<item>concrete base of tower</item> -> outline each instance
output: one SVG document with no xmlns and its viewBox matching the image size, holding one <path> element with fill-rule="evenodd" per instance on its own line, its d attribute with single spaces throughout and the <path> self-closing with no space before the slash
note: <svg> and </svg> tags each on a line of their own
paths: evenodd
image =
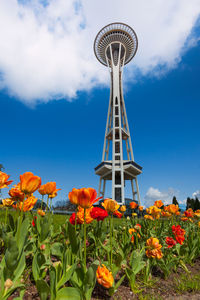
<svg viewBox="0 0 200 300">
<path fill-rule="evenodd" d="M 142 173 L 142 167 L 137 164 L 133 161 L 125 161 L 123 162 L 124 178 L 126 180 L 130 180 L 134 178 L 138 175 Z M 112 180 L 112 161 L 102 161 L 95 169 L 95 174 L 100 176 L 104 178 L 102 179 L 108 180 Z M 119 172 L 120 170 L 120 164 L 119 162 L 115 162 L 115 166 L 116 168 L 119 167 Z"/>
</svg>

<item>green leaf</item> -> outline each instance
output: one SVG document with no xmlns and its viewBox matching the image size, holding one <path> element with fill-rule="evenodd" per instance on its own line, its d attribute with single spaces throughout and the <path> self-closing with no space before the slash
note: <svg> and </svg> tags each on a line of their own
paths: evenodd
<svg viewBox="0 0 200 300">
<path fill-rule="evenodd" d="M 8 242 L 8 247 L 5 254 L 5 259 L 4 276 L 5 281 L 8 278 L 13 278 L 13 272 L 17 266 L 18 261 L 18 257 L 19 253 L 16 241 L 14 237 L 10 237 L 9 241 Z"/>
<path fill-rule="evenodd" d="M 39 238 L 40 240 L 40 242 L 42 242 L 49 236 L 50 232 L 50 226 L 51 228 L 50 224 L 51 226 L 50 220 L 46 217 L 42 217 L 44 218 L 40 218 L 40 227 L 41 229 Z"/>
<path fill-rule="evenodd" d="M 54 300 L 56 296 L 56 284 L 57 286 L 56 277 L 56 270 L 52 265 L 50 268 L 49 274 L 50 272 L 50 288 L 51 300 Z"/>
<path fill-rule="evenodd" d="M 24 285 L 17 282 L 15 282 L 13 286 L 9 289 L 7 291 L 3 296 L 1 299 L 2 300 L 7 300 L 10 295 L 12 295 L 13 292 L 18 288 L 24 288 Z"/>
<path fill-rule="evenodd" d="M 16 280 L 20 277 L 24 270 L 26 266 L 25 257 L 25 253 L 23 253 L 20 258 L 18 262 L 18 264 L 15 270 L 14 271 L 13 276 L 14 274 L 14 280 Z"/>
<path fill-rule="evenodd" d="M 66 270 L 62 272 L 64 273 L 62 277 L 58 283 L 57 284 L 56 289 L 59 290 L 60 288 L 61 287 L 71 278 L 74 271 L 76 267 L 76 264 L 75 264 L 71 266 L 68 266 Z"/>
<path fill-rule="evenodd" d="M 84 271 L 82 266 L 81 268 L 79 267 L 78 266 L 72 275 L 71 280 L 70 278 L 70 282 L 71 282 L 73 286 L 80 288 L 82 287 L 84 279 Z"/>
<path fill-rule="evenodd" d="M 103 244 L 99 239 L 99 241 L 101 245 L 101 246 L 105 251 L 110 252 L 111 250 L 109 243 L 107 244 L 109 245 L 103 245 Z"/>
<path fill-rule="evenodd" d="M 12 231 L 16 230 L 15 229 L 15 224 L 13 216 L 10 214 L 8 215 L 9 225 Z"/>
<path fill-rule="evenodd" d="M 85 284 L 89 284 L 90 286 L 94 286 L 96 282 L 96 271 L 98 267 L 99 263 L 98 261 L 95 261 L 89 268 L 86 274 L 84 282 Z"/>
<path fill-rule="evenodd" d="M 125 277 L 125 275 L 123 275 L 120 279 L 115 285 L 114 287 L 116 292 L 117 289 L 122 283 Z"/>
<path fill-rule="evenodd" d="M 68 223 L 68 232 L 70 243 L 72 249 L 72 253 L 76 255 L 78 251 L 79 247 L 78 246 L 77 239 L 74 226 L 69 222 Z"/>
<path fill-rule="evenodd" d="M 136 250 L 134 251 L 133 251 L 130 258 L 130 262 L 132 270 L 133 271 L 135 275 L 141 271 L 145 266 L 145 262 L 143 260 L 142 262 L 143 256 L 143 254 L 137 250 Z"/>
<path fill-rule="evenodd" d="M 39 293 L 40 297 L 41 300 L 46 300 L 50 292 L 50 289 L 47 283 L 42 278 L 41 280 L 37 280 L 36 282 L 36 286 Z"/>
<path fill-rule="evenodd" d="M 33 259 L 32 266 L 32 271 L 35 282 L 36 281 L 40 279 L 41 279 L 42 275 L 42 267 L 46 262 L 45 256 L 41 253 L 36 253 L 36 254 Z"/>
<path fill-rule="evenodd" d="M 17 242 L 17 243 L 19 250 L 20 255 L 23 250 L 25 243 L 27 240 L 28 231 L 29 225 L 29 220 L 30 219 L 26 218 L 25 219 L 22 223 L 20 233 L 20 238 Z"/>
<path fill-rule="evenodd" d="M 60 258 L 61 262 L 63 258 L 63 254 L 64 248 L 63 244 L 56 242 L 58 243 L 54 243 L 51 247 L 51 254 L 59 258 Z"/>
<path fill-rule="evenodd" d="M 63 288 L 57 293 L 56 300 L 81 300 L 81 297 L 79 292 L 78 289 L 77 289 L 73 287 L 67 287 Z"/>
</svg>

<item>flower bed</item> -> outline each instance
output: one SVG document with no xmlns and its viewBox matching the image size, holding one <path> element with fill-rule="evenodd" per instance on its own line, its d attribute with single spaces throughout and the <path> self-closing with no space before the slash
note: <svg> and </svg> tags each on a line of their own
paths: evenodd
<svg viewBox="0 0 200 300">
<path fill-rule="evenodd" d="M 51 212 L 52 199 L 56 196 L 58 190 L 54 181 L 41 186 L 41 178 L 28 172 L 20 176 L 20 182 L 9 190 L 9 198 L 3 200 L 3 208 L 6 216 L 0 226 L 0 299 L 4 300 L 16 296 L 26 299 L 28 290 L 35 299 L 53 299 L 57 300 L 66 299 L 95 299 L 121 296 L 125 299 L 132 299 L 145 292 L 154 297 L 149 288 L 157 289 L 158 294 L 159 285 L 155 287 L 155 282 L 159 280 L 164 285 L 172 280 L 177 280 L 175 272 L 186 272 L 191 277 L 190 267 L 200 256 L 200 225 L 199 220 L 200 212 L 189 209 L 181 215 L 177 205 L 164 206 L 161 200 L 155 202 L 154 206 L 149 207 L 144 218 L 139 218 L 142 208 L 138 208 L 135 202 L 131 203 L 133 214 L 131 218 L 124 216 L 126 206 L 120 207 L 116 201 L 111 199 L 105 199 L 101 208 L 93 206 L 97 199 L 95 190 L 91 188 L 74 189 L 69 194 L 70 201 L 77 206 L 76 212 L 61 225 L 53 226 L 53 216 Z M 46 211 L 39 209 L 35 215 L 31 211 L 37 200 L 33 194 L 38 189 L 43 197 L 48 197 Z M 0 172 L 0 188 L 5 188 L 11 184 L 8 174 Z M 10 206 L 16 209 L 14 214 L 9 213 Z M 115 218 L 119 218 L 120 222 L 115 222 Z M 194 277 L 191 282 L 198 282 Z M 175 281 L 174 282 L 173 287 L 177 287 Z M 178 288 L 173 293 L 178 293 Z"/>
</svg>

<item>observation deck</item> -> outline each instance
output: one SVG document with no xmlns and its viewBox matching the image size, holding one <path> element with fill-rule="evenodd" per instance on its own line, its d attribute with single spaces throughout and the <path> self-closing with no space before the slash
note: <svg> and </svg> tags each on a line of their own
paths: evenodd
<svg viewBox="0 0 200 300">
<path fill-rule="evenodd" d="M 124 179 L 126 180 L 130 180 L 138 175 L 142 173 L 142 167 L 133 161 L 125 161 L 124 159 L 123 163 L 124 175 Z M 97 175 L 102 176 L 107 180 L 111 180 L 112 178 L 112 161 L 102 161 L 95 169 L 96 176 Z M 120 167 L 120 162 L 117 162 L 116 160 L 115 164 L 116 170 L 117 172 L 117 167 L 121 168 Z"/>
<path fill-rule="evenodd" d="M 124 64 L 127 64 L 135 55 L 137 51 L 138 45 L 138 41 L 137 36 L 134 30 L 129 26 L 123 23 L 112 23 L 102 28 L 97 35 L 94 42 L 94 52 L 96 56 L 96 57 L 103 65 L 107 66 L 106 53 L 107 48 L 111 43 L 115 43 L 118 42 L 122 43 L 125 48 L 125 53 L 126 51 Z"/>
</svg>

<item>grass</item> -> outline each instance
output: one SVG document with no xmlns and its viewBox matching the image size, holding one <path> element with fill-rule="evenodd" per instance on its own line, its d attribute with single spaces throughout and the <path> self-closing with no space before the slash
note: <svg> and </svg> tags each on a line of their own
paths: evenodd
<svg viewBox="0 0 200 300">
<path fill-rule="evenodd" d="M 175 290 L 180 294 L 184 293 L 185 292 L 191 292 L 189 293 L 195 292 L 199 292 L 200 290 L 200 273 L 194 275 L 193 274 L 187 275 L 189 274 L 184 274 L 180 275 L 180 278 L 175 279 Z"/>
<path fill-rule="evenodd" d="M 68 215 L 59 215 L 55 214 L 54 216 L 53 214 L 53 222 L 55 227 L 59 227 L 58 226 L 63 224 L 71 217 Z M 4 223 L 5 219 L 5 209 L 0 209 L 0 223 Z M 8 214 L 11 214 L 15 219 L 16 213 L 16 211 L 11 209 L 8 209 Z M 36 213 L 35 212 L 31 213 L 33 212 L 26 212 L 27 215 L 28 213 L 31 219 L 32 217 L 32 215 L 36 215 Z"/>
<path fill-rule="evenodd" d="M 70 215 L 57 214 L 53 214 L 53 222 L 56 227 L 65 223 L 70 217 Z M 0 223 L 3 223 L 5 219 L 5 212 L 6 212 L 5 208 L 0 208 Z M 123 225 L 125 221 L 126 220 L 115 218 L 114 219 L 114 225 L 118 226 L 119 225 Z M 12 209 L 8 208 L 8 214 L 11 214 L 14 218 L 16 214 L 16 211 Z M 29 211 L 31 212 L 25 212 L 28 213 L 31 218 L 31 214 L 35 215 L 36 213 L 37 212 L 33 212 Z M 105 222 L 104 225 L 105 226 L 106 226 Z"/>
</svg>

